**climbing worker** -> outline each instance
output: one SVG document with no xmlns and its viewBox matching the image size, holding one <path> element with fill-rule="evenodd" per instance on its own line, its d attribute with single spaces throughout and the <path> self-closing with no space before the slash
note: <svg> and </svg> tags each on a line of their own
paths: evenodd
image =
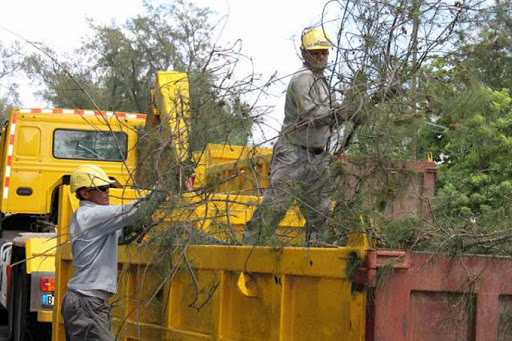
<svg viewBox="0 0 512 341">
<path fill-rule="evenodd" d="M 305 235 L 308 243 L 321 241 L 326 231 L 328 218 L 331 214 L 331 179 L 329 170 L 330 154 L 326 149 L 333 130 L 333 126 L 342 119 L 334 107 L 334 99 L 328 83 L 324 75 L 324 70 L 327 65 L 331 44 L 322 27 L 306 28 L 302 34 L 300 49 L 304 65 L 292 77 L 287 88 L 284 111 L 285 117 L 279 137 L 274 147 L 270 170 L 269 186 L 265 192 L 261 203 L 244 229 L 244 243 L 257 244 L 271 236 L 293 201 L 296 201 L 306 219 Z"/>
</svg>

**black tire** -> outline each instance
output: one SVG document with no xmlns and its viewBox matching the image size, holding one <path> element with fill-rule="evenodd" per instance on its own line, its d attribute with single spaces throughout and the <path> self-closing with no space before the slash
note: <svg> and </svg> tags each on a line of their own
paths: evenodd
<svg viewBox="0 0 512 341">
<path fill-rule="evenodd" d="M 12 268 L 12 277 L 9 289 L 9 295 L 10 299 L 8 316 L 9 318 L 9 330 L 10 340 L 15 341 L 25 341 L 28 306 L 28 288 L 26 270 L 26 266 L 24 262 L 22 262 Z"/>
</svg>

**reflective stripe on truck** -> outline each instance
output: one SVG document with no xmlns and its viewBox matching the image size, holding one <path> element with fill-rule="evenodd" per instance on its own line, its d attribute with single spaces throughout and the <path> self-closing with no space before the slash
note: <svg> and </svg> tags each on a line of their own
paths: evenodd
<svg viewBox="0 0 512 341">
<path fill-rule="evenodd" d="M 89 110 L 69 109 L 44 109 L 30 108 L 28 109 L 21 109 L 18 111 L 22 114 L 72 114 L 90 116 L 104 116 L 108 117 L 115 116 L 120 118 L 137 119 L 146 120 L 146 114 L 139 114 L 122 112 L 104 111 Z"/>
<path fill-rule="evenodd" d="M 9 135 L 8 150 L 6 160 L 6 167 L 4 181 L 3 198 L 6 199 L 8 198 L 9 190 L 9 186 L 11 170 L 11 166 L 13 151 L 16 127 L 17 115 L 13 114 L 12 116 Z"/>
</svg>

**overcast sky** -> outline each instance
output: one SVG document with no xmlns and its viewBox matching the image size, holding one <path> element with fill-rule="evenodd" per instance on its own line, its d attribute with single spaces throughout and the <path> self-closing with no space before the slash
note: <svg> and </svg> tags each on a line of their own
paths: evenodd
<svg viewBox="0 0 512 341">
<path fill-rule="evenodd" d="M 280 77 L 293 73 L 302 63 L 296 56 L 297 37 L 304 27 L 314 25 L 320 22 L 323 7 L 327 1 L 323 0 L 316 0 L 305 3 L 294 0 L 198 0 L 194 2 L 202 7 L 209 6 L 219 19 L 225 17 L 225 27 L 220 36 L 220 43 L 229 43 L 239 38 L 243 41 L 242 52 L 252 58 L 255 71 L 262 74 L 264 79 L 277 72 Z M 120 23 L 143 12 L 142 0 L 93 0 L 83 1 L 61 0 L 24 0 L 12 1 L 2 0 L 0 4 L 0 39 L 4 42 L 19 39 L 14 33 L 30 41 L 39 41 L 61 52 L 71 51 L 80 45 L 81 39 L 88 31 L 86 17 L 92 18 L 99 23 L 109 23 L 113 20 Z M 266 99 L 267 104 L 276 106 L 266 121 L 275 129 L 279 129 L 283 114 L 283 91 L 289 78 L 285 78 L 281 84 L 276 84 L 271 90 L 275 96 Z M 30 84 L 24 82 L 22 90 L 22 107 L 39 107 L 47 105 L 31 95 L 36 88 Z"/>
</svg>

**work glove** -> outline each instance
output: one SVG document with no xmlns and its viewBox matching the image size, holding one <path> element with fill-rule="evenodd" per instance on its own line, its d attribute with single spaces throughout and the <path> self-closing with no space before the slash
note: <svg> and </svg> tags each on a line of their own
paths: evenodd
<svg viewBox="0 0 512 341">
<path fill-rule="evenodd" d="M 336 103 L 336 105 L 333 109 L 333 119 L 336 123 L 349 122 L 354 123 L 358 125 L 364 122 L 366 119 L 367 112 L 363 102 L 356 102 L 352 99 L 347 99 L 341 103 Z"/>
<path fill-rule="evenodd" d="M 124 245 L 129 244 L 135 241 L 140 242 L 149 229 L 146 226 L 141 223 L 137 223 L 132 226 L 128 226 L 124 228 L 123 229 L 122 234 L 119 240 L 118 244 L 120 245 Z"/>
<path fill-rule="evenodd" d="M 150 193 L 138 199 L 138 209 L 143 211 L 140 220 L 131 226 L 125 227 L 123 230 L 123 234 L 119 244 L 128 244 L 134 241 L 141 242 L 143 238 L 155 224 L 153 220 L 153 214 L 161 203 L 166 199 L 166 193 L 165 188 L 159 181 L 151 188 Z"/>
</svg>

